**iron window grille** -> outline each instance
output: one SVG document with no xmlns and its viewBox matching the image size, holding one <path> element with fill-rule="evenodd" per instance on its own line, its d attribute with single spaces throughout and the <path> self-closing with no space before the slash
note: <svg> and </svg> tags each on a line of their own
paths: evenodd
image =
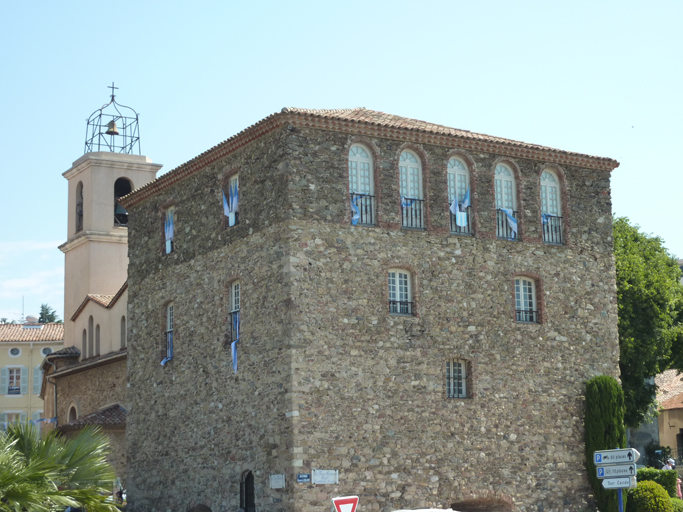
<svg viewBox="0 0 683 512">
<path fill-rule="evenodd" d="M 402 198 L 401 204 L 402 224 L 402 228 L 417 229 L 424 229 L 425 225 L 424 218 L 424 207 L 425 199 L 409 198 L 405 198 Z"/>
<path fill-rule="evenodd" d="M 414 302 L 406 301 L 397 301 L 389 300 L 389 310 L 390 314 L 405 315 L 415 315 L 415 306 Z"/>
<path fill-rule="evenodd" d="M 496 224 L 497 238 L 501 239 L 512 240 L 518 240 L 517 232 L 511 229 L 508 218 L 505 212 L 501 209 L 497 209 L 496 214 Z M 513 210 L 512 216 L 516 219 L 518 219 L 518 212 Z M 519 226 L 519 219 L 518 224 Z"/>
<path fill-rule="evenodd" d="M 467 361 L 458 359 L 449 359 L 446 363 L 447 391 L 447 398 L 468 398 L 468 365 Z"/>
<path fill-rule="evenodd" d="M 542 218 L 543 238 L 544 243 L 549 244 L 564 245 L 563 232 L 563 218 L 559 216 L 555 216 L 547 214 L 543 214 Z"/>
<path fill-rule="evenodd" d="M 357 224 L 369 226 L 375 226 L 375 196 L 373 195 L 352 192 L 350 195 L 351 203 L 358 209 L 358 213 L 356 213 L 352 205 L 352 220 L 355 215 L 359 216 Z"/>
<path fill-rule="evenodd" d="M 539 323 L 540 315 L 540 311 L 536 310 L 516 310 L 516 318 L 517 322 L 522 323 Z"/>
<path fill-rule="evenodd" d="M 450 211 L 450 230 L 452 234 L 464 235 L 468 235 L 468 236 L 472 234 L 471 225 L 471 207 L 467 207 L 464 211 L 466 218 L 466 226 L 458 226 L 456 222 L 456 216 Z"/>
</svg>

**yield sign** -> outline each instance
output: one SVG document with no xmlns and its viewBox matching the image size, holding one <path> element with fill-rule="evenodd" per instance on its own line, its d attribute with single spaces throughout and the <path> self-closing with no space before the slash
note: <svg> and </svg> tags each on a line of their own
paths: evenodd
<svg viewBox="0 0 683 512">
<path fill-rule="evenodd" d="M 349 496 L 345 497 L 341 497 L 331 498 L 336 512 L 356 512 L 357 505 L 359 500 L 358 496 Z"/>
</svg>

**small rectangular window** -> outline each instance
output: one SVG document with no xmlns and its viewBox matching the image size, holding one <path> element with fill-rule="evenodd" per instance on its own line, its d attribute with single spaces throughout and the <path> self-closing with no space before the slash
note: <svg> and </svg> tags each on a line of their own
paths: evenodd
<svg viewBox="0 0 683 512">
<path fill-rule="evenodd" d="M 173 344 L 174 322 L 174 307 L 173 303 L 169 303 L 166 308 L 166 320 L 165 343 L 165 356 L 162 360 L 161 365 L 164 366 L 171 360 L 173 359 Z"/>
<path fill-rule="evenodd" d="M 21 393 L 21 368 L 9 368 L 9 377 L 8 394 L 12 395 L 16 394 L 17 395 Z"/>
<path fill-rule="evenodd" d="M 236 174 L 229 178 L 227 190 L 223 190 L 223 208 L 224 216 L 227 217 L 227 223 L 229 227 L 231 227 L 239 223 L 239 175 Z"/>
<path fill-rule="evenodd" d="M 239 340 L 240 320 L 241 322 L 240 313 L 240 285 L 239 281 L 232 283 L 230 290 L 230 303 L 231 309 L 229 318 L 230 342 Z"/>
<path fill-rule="evenodd" d="M 522 323 L 539 323 L 539 312 L 537 308 L 536 293 L 535 288 L 536 286 L 535 281 L 527 278 L 515 278 L 515 297 L 516 321 Z"/>
<path fill-rule="evenodd" d="M 446 371 L 447 393 L 447 398 L 468 398 L 468 365 L 467 361 L 459 359 L 449 359 L 446 363 Z"/>
<path fill-rule="evenodd" d="M 408 272 L 400 270 L 389 270 L 388 274 L 389 308 L 390 314 L 403 315 L 414 315 L 414 303 L 412 302 L 411 277 Z"/>
<path fill-rule="evenodd" d="M 170 208 L 165 212 L 164 219 L 165 247 L 165 253 L 170 254 L 174 249 L 174 240 L 175 208 Z"/>
</svg>

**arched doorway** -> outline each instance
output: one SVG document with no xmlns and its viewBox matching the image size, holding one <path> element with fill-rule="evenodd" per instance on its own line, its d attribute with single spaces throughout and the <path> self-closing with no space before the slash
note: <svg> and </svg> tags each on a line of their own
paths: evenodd
<svg viewBox="0 0 683 512">
<path fill-rule="evenodd" d="M 254 478 L 252 471 L 247 471 L 243 473 L 240 488 L 240 508 L 247 512 L 255 512 L 255 501 Z"/>
</svg>

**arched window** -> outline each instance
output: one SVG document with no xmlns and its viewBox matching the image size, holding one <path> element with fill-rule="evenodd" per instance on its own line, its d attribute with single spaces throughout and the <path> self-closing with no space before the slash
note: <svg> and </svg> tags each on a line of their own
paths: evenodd
<svg viewBox="0 0 683 512">
<path fill-rule="evenodd" d="M 75 232 L 80 232 L 83 228 L 83 185 L 80 181 L 77 186 L 76 193 L 76 203 L 75 207 L 76 209 L 75 213 L 76 219 Z"/>
<path fill-rule="evenodd" d="M 82 344 L 81 359 L 85 359 L 87 356 L 87 333 L 86 329 L 83 329 L 82 336 Z"/>
<path fill-rule="evenodd" d="M 399 315 L 414 315 L 415 311 L 414 303 L 412 299 L 412 289 L 411 276 L 408 271 L 401 269 L 390 269 L 388 272 L 388 280 L 389 310 L 390 314 Z"/>
<path fill-rule="evenodd" d="M 76 407 L 72 405 L 69 409 L 68 417 L 68 421 L 69 423 L 77 420 L 77 412 Z"/>
<path fill-rule="evenodd" d="M 349 186 L 350 198 L 352 206 L 352 224 L 375 225 L 374 206 L 374 171 L 372 158 L 370 153 L 367 149 L 360 145 L 354 143 L 349 150 Z"/>
<path fill-rule="evenodd" d="M 100 353 L 100 325 L 98 324 L 96 325 L 95 346 L 95 351 L 94 355 L 99 357 Z"/>
<path fill-rule="evenodd" d="M 128 220 L 128 213 L 118 202 L 120 198 L 128 194 L 132 191 L 132 183 L 126 178 L 119 178 L 115 181 L 114 188 L 114 225 L 121 226 L 127 226 Z"/>
<path fill-rule="evenodd" d="M 447 174 L 448 197 L 450 208 L 450 220 L 451 232 L 457 234 L 463 234 L 467 235 L 471 234 L 471 215 L 469 185 L 469 172 L 465 162 L 458 158 L 452 158 L 448 160 Z"/>
<path fill-rule="evenodd" d="M 424 203 L 422 179 L 422 168 L 420 160 L 414 152 L 406 150 L 402 152 L 399 159 L 400 187 L 402 219 L 402 226 L 408 228 L 424 229 L 425 224 L 424 219 Z"/>
<path fill-rule="evenodd" d="M 559 244 L 563 244 L 563 233 L 562 210 L 559 179 L 553 171 L 548 169 L 543 171 L 541 175 L 540 193 L 541 201 L 543 236 L 544 243 Z"/>
<path fill-rule="evenodd" d="M 255 501 L 254 478 L 252 471 L 247 471 L 242 477 L 240 485 L 240 507 L 246 512 L 256 512 Z"/>
<path fill-rule="evenodd" d="M 495 200 L 497 212 L 497 237 L 505 239 L 513 240 L 518 238 L 517 205 L 516 190 L 514 174 L 508 166 L 499 163 L 495 170 Z"/>
<path fill-rule="evenodd" d="M 515 298 L 516 318 L 517 322 L 524 323 L 539 323 L 539 312 L 537 307 L 536 290 L 536 282 L 530 278 L 522 277 L 517 277 L 515 280 Z"/>
<path fill-rule="evenodd" d="M 120 328 L 121 332 L 121 343 L 120 347 L 125 349 L 126 345 L 127 332 L 126 329 L 126 320 L 125 316 L 121 316 L 121 324 Z"/>
<path fill-rule="evenodd" d="M 88 322 L 88 346 L 87 357 L 92 357 L 94 354 L 94 323 L 93 318 L 94 317 L 90 316 Z"/>
</svg>

